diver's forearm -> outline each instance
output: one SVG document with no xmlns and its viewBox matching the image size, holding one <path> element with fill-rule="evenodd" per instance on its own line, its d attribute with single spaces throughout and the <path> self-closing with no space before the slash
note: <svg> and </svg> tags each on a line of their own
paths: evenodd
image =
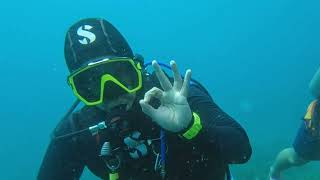
<svg viewBox="0 0 320 180">
<path fill-rule="evenodd" d="M 320 67 L 312 79 L 309 85 L 309 90 L 310 88 L 311 93 L 314 97 L 319 98 L 320 96 Z"/>
<path fill-rule="evenodd" d="M 251 156 L 252 152 L 251 146 L 247 135 L 245 131 L 238 122 L 237 122 L 231 117 L 220 109 L 207 94 L 202 91 L 198 88 L 190 85 L 189 105 L 190 104 L 192 111 L 197 113 L 200 117 L 202 126 L 202 129 L 197 137 L 194 141 L 198 141 L 199 144 L 204 144 L 205 150 L 210 149 L 213 151 L 218 151 L 216 155 L 228 163 L 244 163 L 248 161 Z"/>
</svg>

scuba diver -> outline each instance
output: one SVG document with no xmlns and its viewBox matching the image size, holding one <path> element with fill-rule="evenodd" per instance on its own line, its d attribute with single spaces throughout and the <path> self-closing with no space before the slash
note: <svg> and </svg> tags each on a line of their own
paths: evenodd
<svg viewBox="0 0 320 180">
<path fill-rule="evenodd" d="M 281 172 L 292 167 L 301 166 L 306 164 L 311 161 L 320 160 L 320 100 L 319 102 L 320 94 L 320 67 L 309 84 L 309 88 L 312 94 L 315 98 L 315 100 L 311 102 L 304 117 L 293 144 L 293 147 L 289 148 L 283 150 L 278 154 L 274 163 L 270 168 L 269 177 L 270 175 L 270 180 L 280 180 Z"/>
<path fill-rule="evenodd" d="M 38 180 L 71 180 L 79 179 L 86 166 L 93 174 L 102 179 L 117 180 L 193 180 L 197 179 L 206 180 L 219 180 L 232 179 L 227 165 L 244 163 L 248 161 L 252 152 L 248 137 L 244 129 L 231 117 L 218 107 L 204 87 L 198 82 L 191 78 L 191 70 L 187 70 L 184 76 L 180 74 L 176 63 L 172 60 L 169 66 L 156 61 L 145 63 L 142 55 L 134 55 L 126 40 L 114 26 L 104 19 L 90 18 L 81 20 L 70 27 L 65 38 L 65 60 L 70 73 L 67 80 L 77 100 L 55 129 L 38 174 Z M 173 73 L 172 77 L 166 73 L 165 68 Z M 81 101 L 85 106 L 76 108 Z"/>
</svg>

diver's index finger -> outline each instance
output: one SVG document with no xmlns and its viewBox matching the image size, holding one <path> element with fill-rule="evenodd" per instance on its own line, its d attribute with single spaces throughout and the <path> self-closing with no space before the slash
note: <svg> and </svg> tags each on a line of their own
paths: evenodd
<svg viewBox="0 0 320 180">
<path fill-rule="evenodd" d="M 172 85 L 168 78 L 162 70 L 160 66 L 155 59 L 154 61 L 153 59 L 152 64 L 152 65 L 155 71 L 157 77 L 164 91 L 168 91 L 168 90 L 172 89 Z"/>
</svg>

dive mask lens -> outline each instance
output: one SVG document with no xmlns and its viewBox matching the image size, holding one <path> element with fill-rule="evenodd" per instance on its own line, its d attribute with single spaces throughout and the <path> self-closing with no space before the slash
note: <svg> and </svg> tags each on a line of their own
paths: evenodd
<svg viewBox="0 0 320 180">
<path fill-rule="evenodd" d="M 131 93 L 136 91 L 140 89 L 142 85 L 141 71 L 137 68 L 132 59 L 124 58 L 118 59 L 105 59 L 98 62 L 89 64 L 87 67 L 77 72 L 69 77 L 69 81 L 73 88 L 74 92 L 78 98 L 88 105 L 96 105 L 103 102 L 103 96 L 110 97 L 115 97 L 122 94 L 127 93 Z"/>
</svg>

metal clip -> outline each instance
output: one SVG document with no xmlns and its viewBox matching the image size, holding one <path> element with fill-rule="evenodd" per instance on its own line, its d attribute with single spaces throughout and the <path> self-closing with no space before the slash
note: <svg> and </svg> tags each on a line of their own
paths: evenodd
<svg viewBox="0 0 320 180">
<path fill-rule="evenodd" d="M 157 153 L 156 156 L 156 160 L 154 166 L 154 171 L 158 171 L 161 167 L 160 153 Z"/>
<path fill-rule="evenodd" d="M 93 137 L 95 135 L 98 134 L 99 130 L 102 130 L 107 128 L 107 124 L 106 126 L 105 121 L 103 121 L 101 122 L 96 125 L 89 127 L 89 131 L 90 131 Z"/>
</svg>

